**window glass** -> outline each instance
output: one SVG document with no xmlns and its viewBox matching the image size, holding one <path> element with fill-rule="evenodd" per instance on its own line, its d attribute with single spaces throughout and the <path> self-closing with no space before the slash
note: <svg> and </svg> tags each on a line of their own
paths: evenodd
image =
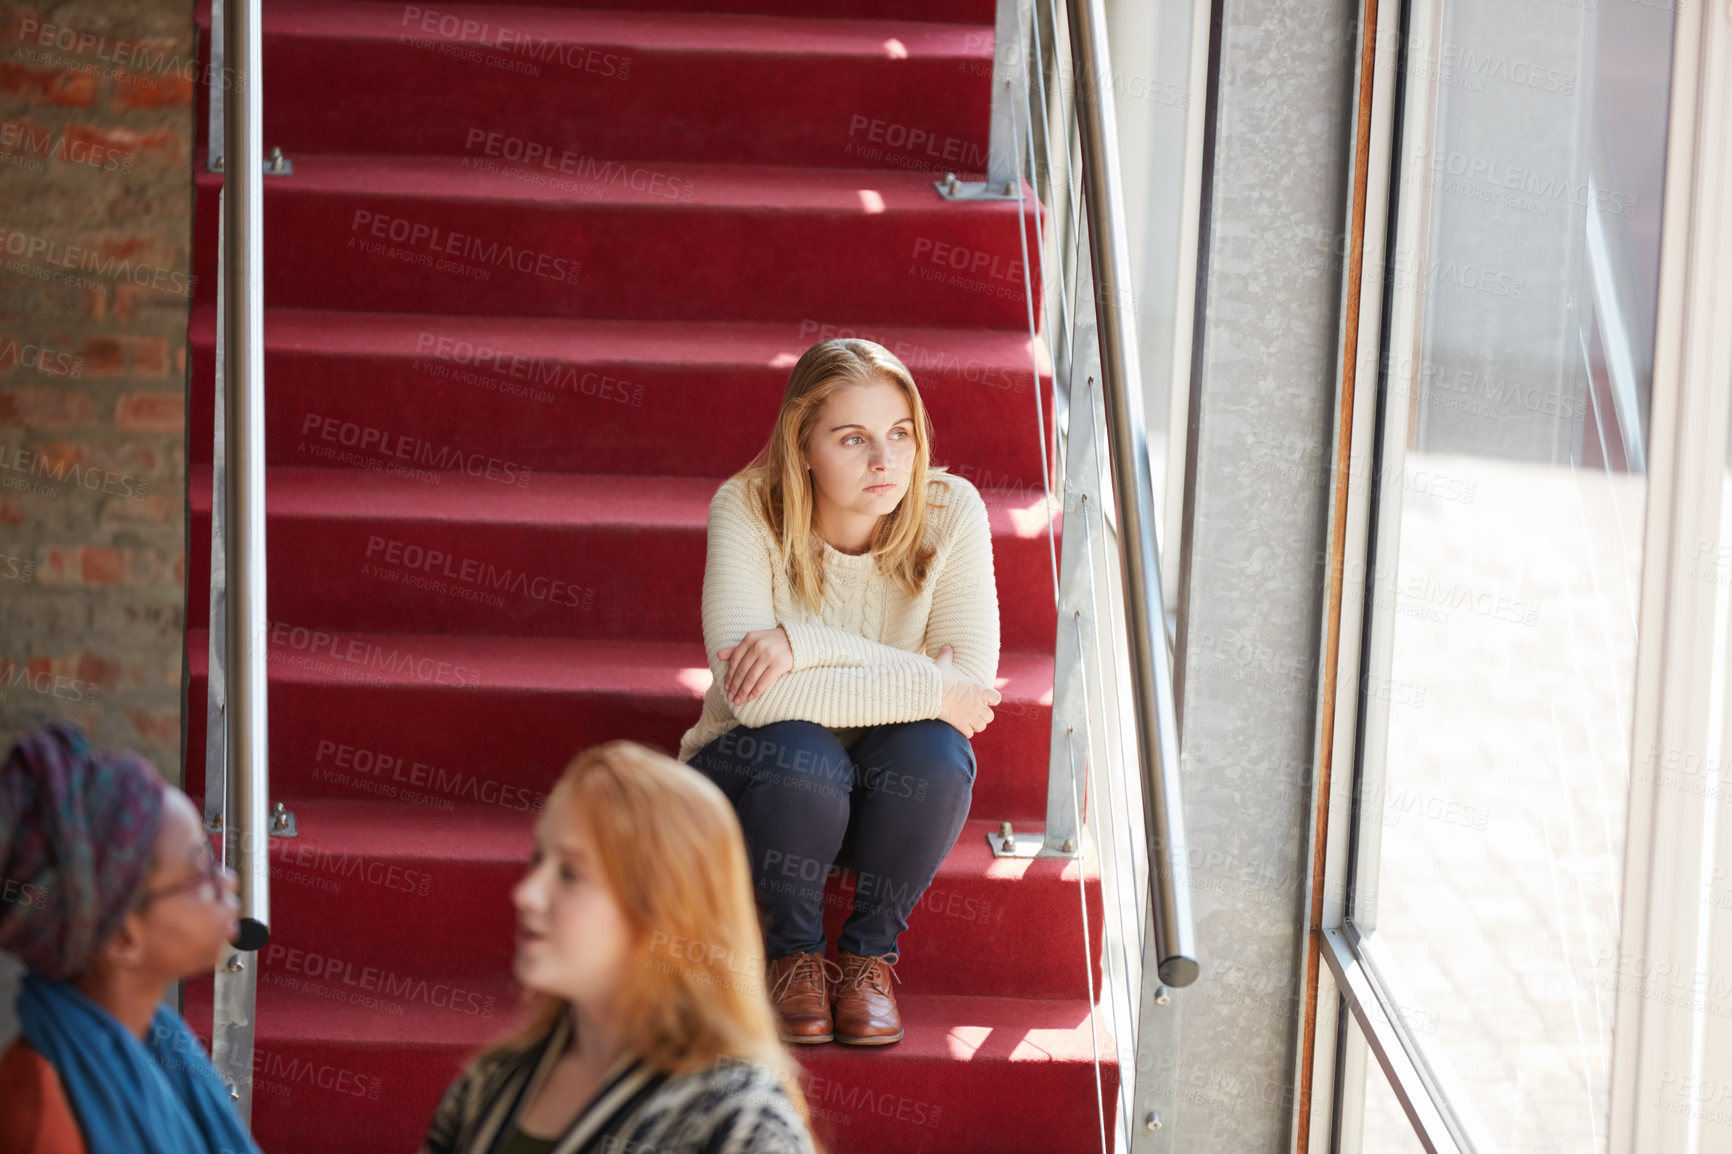
<svg viewBox="0 0 1732 1154">
<path fill-rule="evenodd" d="M 1612 0 L 1416 0 L 1411 9 L 1382 409 L 1384 421 L 1369 593 L 1353 920 L 1375 945 L 1378 977 L 1399 994 L 1408 1031 L 1450 1111 L 1479 1152 L 1604 1151 L 1625 818 L 1630 770 L 1630 725 L 1672 19 L 1665 7 Z"/>
<path fill-rule="evenodd" d="M 1368 1052 L 1365 1064 L 1363 1121 L 1360 1148 L 1361 1154 L 1425 1154 L 1425 1149 L 1375 1057 Z M 1352 1027 L 1357 1032 L 1357 1022 Z"/>
</svg>

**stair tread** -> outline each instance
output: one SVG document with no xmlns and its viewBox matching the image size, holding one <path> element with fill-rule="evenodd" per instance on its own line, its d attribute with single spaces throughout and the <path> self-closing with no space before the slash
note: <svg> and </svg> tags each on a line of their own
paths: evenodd
<svg viewBox="0 0 1732 1154">
<path fill-rule="evenodd" d="M 476 672 L 478 687 L 490 690 L 525 689 L 550 692 L 603 691 L 621 695 L 680 696 L 700 700 L 711 679 L 700 642 L 659 642 L 448 634 L 375 633 L 347 630 L 323 631 L 328 640 L 315 640 L 316 627 L 270 622 L 271 679 L 284 682 L 356 684 L 354 677 L 335 677 L 306 665 L 277 659 L 304 650 L 311 661 L 328 663 L 336 653 L 373 685 L 424 688 L 435 683 L 413 671 L 429 660 Z M 1053 657 L 1047 653 L 1011 651 L 1000 654 L 998 687 L 1006 701 L 1038 701 L 1051 696 Z M 208 630 L 188 630 L 189 677 L 203 679 L 208 658 Z M 463 687 L 454 681 L 441 683 L 455 690 Z M 304 645 L 294 642 L 302 628 Z"/>
<path fill-rule="evenodd" d="M 803 326 L 784 323 L 631 320 L 384 313 L 266 307 L 263 315 L 266 350 L 372 356 L 417 355 L 426 332 L 453 342 L 466 341 L 508 357 L 631 365 L 649 362 L 682 366 L 734 366 L 788 370 L 815 340 L 836 336 L 896 339 L 929 358 L 941 355 L 1025 374 L 1037 363 L 1043 375 L 1052 371 L 1044 343 L 1012 330 L 939 328 L 812 321 Z M 213 303 L 199 304 L 191 311 L 190 340 L 196 346 L 215 345 L 216 307 Z M 909 366 L 918 373 L 923 366 L 916 361 Z"/>
<path fill-rule="evenodd" d="M 535 815 L 490 807 L 475 807 L 453 812 L 416 812 L 416 808 L 399 804 L 304 799 L 292 801 L 299 835 L 291 842 L 273 841 L 273 852 L 278 846 L 344 855 L 364 855 L 371 858 L 433 862 L 521 862 L 527 852 L 526 839 Z"/>
<path fill-rule="evenodd" d="M 441 983 L 371 972 L 359 980 L 295 981 L 300 988 L 263 980 L 258 991 L 258 1040 L 274 1046 L 303 1042 L 347 1044 L 377 1051 L 412 1045 L 469 1051 L 507 1033 L 520 990 L 512 979 L 466 979 L 459 983 Z M 1089 1007 L 1084 999 L 1042 999 L 898 993 L 906 1035 L 899 1044 L 874 1050 L 871 1061 L 1094 1062 L 1097 1043 L 1102 1061 L 1113 1061 L 1114 1048 L 1104 1023 L 1097 1018 L 1091 1035 Z M 187 1014 L 198 1023 L 209 1023 L 209 981 L 187 983 Z M 438 1003 L 454 996 L 491 1006 L 490 1015 L 454 1011 Z M 369 996 L 397 1008 L 356 1013 L 350 996 Z M 822 1057 L 840 1057 L 854 1053 L 839 1046 Z M 342 991 L 342 1001 L 319 987 Z M 387 981 L 403 992 L 393 998 Z M 798 1057 L 817 1057 L 816 1047 Z"/>
<path fill-rule="evenodd" d="M 946 201 L 934 189 L 934 173 L 893 169 L 827 168 L 786 165 L 720 164 L 670 160 L 610 160 L 576 157 L 590 165 L 573 173 L 504 161 L 493 172 L 476 168 L 472 156 L 296 152 L 292 177 L 265 180 L 266 193 L 387 196 L 460 199 L 508 204 L 537 204 L 581 212 L 600 207 L 635 205 L 680 212 L 701 209 L 859 216 L 942 212 L 998 215 L 1014 219 L 1022 210 L 1018 201 L 1005 199 Z M 222 174 L 209 172 L 201 156 L 195 165 L 196 180 L 202 192 L 214 196 L 222 183 Z M 637 190 L 624 176 L 631 170 L 651 171 L 662 179 Z M 595 194 L 575 199 L 562 184 L 571 180 L 588 181 L 584 186 Z M 512 173 L 542 173 L 565 180 L 534 183 Z M 386 239 L 358 229 L 361 239 Z"/>
<path fill-rule="evenodd" d="M 287 853 L 301 851 L 426 863 L 477 862 L 519 864 L 524 858 L 533 814 L 480 806 L 447 811 L 425 810 L 399 804 L 365 801 L 303 800 L 292 803 L 300 833 L 294 841 L 273 842 Z M 987 844 L 987 835 L 999 827 L 995 819 L 970 819 L 938 869 L 940 877 L 981 876 L 994 881 L 1058 882 L 1068 884 L 1098 878 L 1098 863 L 1088 841 L 1082 858 L 994 858 Z"/>
<path fill-rule="evenodd" d="M 527 486 L 510 488 L 510 500 L 503 500 L 500 482 L 458 471 L 441 472 L 436 487 L 413 478 L 369 470 L 274 465 L 266 470 L 266 515 L 332 519 L 393 517 L 426 520 L 579 527 L 670 528 L 702 532 L 707 528 L 708 507 L 722 479 L 703 477 L 585 474 L 537 472 Z M 1022 490 L 980 489 L 994 540 L 1046 538 L 1045 502 Z M 189 466 L 189 495 L 194 516 L 208 514 L 211 503 L 211 465 Z M 1052 516 L 1056 533 L 1060 514 Z"/>
<path fill-rule="evenodd" d="M 831 0 L 823 6 L 823 11 L 813 11 L 809 0 L 648 0 L 637 7 L 638 11 L 729 13 L 749 15 L 797 15 L 806 19 L 852 18 L 879 22 L 892 20 L 904 23 L 946 23 L 985 26 L 992 24 L 994 14 L 992 0 Z M 546 5 L 555 7 L 612 9 L 621 7 L 621 0 L 542 0 Z M 466 0 L 470 5 L 488 8 L 522 7 L 522 0 Z"/>
<path fill-rule="evenodd" d="M 423 30 L 420 20 L 407 17 L 403 4 L 344 0 L 275 0 L 263 10 L 262 31 L 265 36 L 299 36 L 394 42 L 403 37 L 509 52 L 520 35 L 556 43 L 655 52 L 773 55 L 794 54 L 852 58 L 912 60 L 930 58 L 992 61 L 993 41 L 980 33 L 988 25 L 900 20 L 622 9 L 567 8 L 541 5 L 443 3 L 426 13 L 436 20 L 435 30 Z M 458 27 L 438 20 L 441 16 L 475 22 L 467 33 L 441 35 L 437 29 Z M 199 7 L 201 26 L 208 29 L 208 8 Z"/>
</svg>

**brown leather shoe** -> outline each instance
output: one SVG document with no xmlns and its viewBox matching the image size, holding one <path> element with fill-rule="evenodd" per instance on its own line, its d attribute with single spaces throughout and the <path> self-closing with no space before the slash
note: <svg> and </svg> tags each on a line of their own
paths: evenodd
<svg viewBox="0 0 1732 1154">
<path fill-rule="evenodd" d="M 820 953 L 796 952 L 767 962 L 766 981 L 770 998 L 778 1014 L 782 1041 L 795 1044 L 816 1044 L 832 1041 L 833 1025 L 828 986 L 831 974 L 837 967 Z"/>
<path fill-rule="evenodd" d="M 842 951 L 840 958 L 842 975 L 839 979 L 833 1015 L 836 1042 L 854 1045 L 883 1045 L 897 1042 L 904 1036 L 896 1001 L 888 979 L 900 980 L 892 968 L 899 958 L 895 953 L 878 956 L 859 956 Z"/>
</svg>

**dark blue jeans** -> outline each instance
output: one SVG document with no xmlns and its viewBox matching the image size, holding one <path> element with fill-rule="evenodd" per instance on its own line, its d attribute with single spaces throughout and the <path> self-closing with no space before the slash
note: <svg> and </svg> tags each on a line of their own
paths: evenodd
<svg viewBox="0 0 1732 1154">
<path fill-rule="evenodd" d="M 695 753 L 690 763 L 723 790 L 737 812 L 751 859 L 759 905 L 764 916 L 767 958 L 825 950 L 822 895 L 833 865 L 852 866 L 857 875 L 854 905 L 838 941 L 839 950 L 863 956 L 894 954 L 908 918 L 956 841 L 968 815 L 977 765 L 970 741 L 946 721 L 928 719 L 864 729 L 848 751 L 826 727 L 797 719 L 756 727 L 738 726 Z"/>
</svg>

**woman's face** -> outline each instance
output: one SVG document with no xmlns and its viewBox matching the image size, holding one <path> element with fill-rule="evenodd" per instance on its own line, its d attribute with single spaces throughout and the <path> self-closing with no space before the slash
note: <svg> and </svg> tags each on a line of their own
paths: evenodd
<svg viewBox="0 0 1732 1154">
<path fill-rule="evenodd" d="M 820 500 L 839 510 L 874 517 L 892 512 L 907 491 L 917 451 L 914 420 L 907 397 L 899 386 L 889 381 L 880 380 L 841 388 L 824 403 L 804 451 Z"/>
<path fill-rule="evenodd" d="M 583 837 L 566 790 L 555 790 L 536 825 L 534 850 L 528 870 L 511 892 L 519 923 L 514 968 L 518 980 L 527 988 L 578 1003 L 610 1001 L 624 983 L 632 954 L 632 936 L 627 920 L 601 874 L 592 848 Z"/>
<path fill-rule="evenodd" d="M 172 787 L 165 792 L 163 813 L 154 849 L 153 864 L 124 931 L 129 943 L 129 962 L 170 980 L 211 972 L 238 933 L 239 902 L 234 871 L 216 863 L 198 811 L 184 793 Z"/>
</svg>

